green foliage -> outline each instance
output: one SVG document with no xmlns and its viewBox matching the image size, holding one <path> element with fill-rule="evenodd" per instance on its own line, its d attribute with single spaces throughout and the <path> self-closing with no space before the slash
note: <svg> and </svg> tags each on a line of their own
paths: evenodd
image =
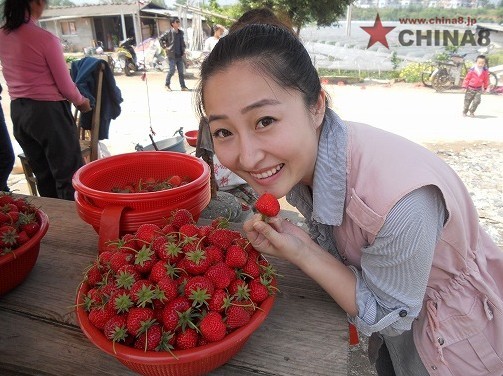
<svg viewBox="0 0 503 376">
<path fill-rule="evenodd" d="M 490 67 L 494 66 L 501 65 L 503 64 L 503 51 L 498 52 L 492 53 L 491 53 L 486 56 Z"/>
<path fill-rule="evenodd" d="M 339 17 L 345 14 L 347 6 L 353 2 L 353 0 L 340 0 L 336 1 L 332 0 L 240 0 L 240 3 L 242 12 L 255 8 L 266 7 L 271 9 L 281 19 L 288 19 L 298 34 L 300 33 L 300 29 L 307 24 L 314 23 L 318 26 L 328 26 L 336 22 Z"/>
<path fill-rule="evenodd" d="M 393 70 L 395 71 L 398 67 L 402 59 L 398 58 L 397 52 L 395 51 L 393 51 L 390 58 L 392 65 Z"/>
<path fill-rule="evenodd" d="M 69 55 L 65 54 L 65 60 L 67 63 L 71 63 L 72 62 L 80 59 L 81 57 L 73 55 Z"/>
<path fill-rule="evenodd" d="M 421 80 L 421 76 L 423 72 L 427 68 L 427 64 L 413 62 L 415 63 L 410 63 L 400 71 L 399 76 L 399 78 L 409 83 L 416 82 L 420 82 Z"/>
<path fill-rule="evenodd" d="M 74 5 L 76 4 L 69 0 L 51 0 L 49 4 L 50 4 L 50 7 L 61 7 L 76 6 Z"/>
</svg>

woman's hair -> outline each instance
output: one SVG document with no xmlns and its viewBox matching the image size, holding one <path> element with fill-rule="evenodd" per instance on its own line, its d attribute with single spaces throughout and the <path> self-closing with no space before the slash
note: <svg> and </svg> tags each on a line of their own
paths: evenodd
<svg viewBox="0 0 503 376">
<path fill-rule="evenodd" d="M 235 32 L 245 26 L 252 24 L 265 24 L 274 25 L 279 27 L 283 27 L 290 30 L 293 34 L 293 29 L 288 25 L 284 22 L 279 19 L 271 9 L 263 7 L 265 8 L 256 8 L 249 10 L 242 14 L 240 18 L 229 27 L 229 33 Z"/>
<path fill-rule="evenodd" d="M 4 0 L 3 5 L 2 20 L 6 22 L 4 24 L 1 28 L 8 32 L 14 31 L 18 28 L 23 24 L 28 22 L 31 16 L 31 8 L 30 3 L 36 0 Z M 46 6 L 48 6 L 49 0 L 45 0 Z"/>
<path fill-rule="evenodd" d="M 273 79 L 281 87 L 297 90 L 302 94 L 306 107 L 310 108 L 315 105 L 322 89 L 318 74 L 306 49 L 297 37 L 287 29 L 278 26 L 265 24 L 251 24 L 228 34 L 225 38 L 222 38 L 202 64 L 200 81 L 196 91 L 195 105 L 199 115 L 204 117 L 204 90 L 208 80 L 215 74 L 224 71 L 236 62 L 247 62 L 251 67 Z"/>
</svg>

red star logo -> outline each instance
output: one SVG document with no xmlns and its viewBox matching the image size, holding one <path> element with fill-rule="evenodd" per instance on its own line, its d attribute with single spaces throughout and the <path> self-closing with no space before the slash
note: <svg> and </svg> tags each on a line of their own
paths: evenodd
<svg viewBox="0 0 503 376">
<path fill-rule="evenodd" d="M 387 44 L 386 35 L 396 27 L 384 27 L 381 22 L 379 15 L 377 14 L 373 27 L 360 27 L 371 36 L 367 48 L 370 48 L 374 43 L 380 42 L 384 46 L 389 49 L 388 42 Z"/>
</svg>

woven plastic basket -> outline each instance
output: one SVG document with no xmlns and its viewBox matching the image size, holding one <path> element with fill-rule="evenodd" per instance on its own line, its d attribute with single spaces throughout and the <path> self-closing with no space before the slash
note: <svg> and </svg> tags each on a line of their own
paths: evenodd
<svg viewBox="0 0 503 376">
<path fill-rule="evenodd" d="M 275 296 L 268 297 L 261 305 L 260 309 L 255 312 L 249 323 L 233 332 L 220 341 L 188 350 L 175 351 L 176 358 L 168 352 L 146 352 L 119 344 L 113 345 L 112 341 L 106 339 L 104 335 L 90 323 L 81 303 L 88 289 L 87 285 L 83 284 L 78 289 L 76 308 L 77 320 L 83 332 L 93 344 L 105 352 L 115 357 L 130 369 L 143 375 L 151 376 L 193 376 L 204 375 L 224 364 L 239 352 L 249 338 L 259 327 L 268 315 L 274 303 Z"/>
<path fill-rule="evenodd" d="M 27 277 L 33 268 L 38 257 L 41 241 L 47 232 L 49 225 L 49 220 L 46 214 L 38 209 L 37 216 L 40 224 L 40 228 L 38 232 L 24 244 L 10 253 L 1 257 L 0 258 L 0 296 L 4 295 L 22 283 Z"/>
<path fill-rule="evenodd" d="M 191 198 L 196 201 L 200 201 L 195 193 L 203 193 L 202 187 L 209 186 L 210 180 L 210 168 L 203 160 L 187 154 L 165 151 L 156 151 L 154 152 L 142 152 L 128 153 L 109 157 L 86 164 L 76 172 L 73 178 L 73 186 L 85 199 L 95 207 L 102 208 L 111 205 L 117 205 L 129 208 L 143 210 L 153 210 L 163 207 L 177 207 L 179 203 L 184 203 Z M 164 180 L 174 175 L 188 178 L 191 182 L 180 187 L 159 191 L 139 193 L 113 193 L 112 189 L 150 178 L 157 180 Z"/>
</svg>

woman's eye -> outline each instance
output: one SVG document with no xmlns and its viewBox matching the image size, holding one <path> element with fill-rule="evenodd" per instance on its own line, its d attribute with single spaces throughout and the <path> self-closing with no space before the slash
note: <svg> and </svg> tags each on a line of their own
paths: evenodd
<svg viewBox="0 0 503 376">
<path fill-rule="evenodd" d="M 225 129 L 219 129 L 212 133 L 213 138 L 222 138 L 227 137 L 233 134 L 229 131 Z"/>
<path fill-rule="evenodd" d="M 266 127 L 270 125 L 274 122 L 274 119 L 270 117 L 268 117 L 260 119 L 257 125 L 258 128 L 262 128 Z"/>
</svg>

